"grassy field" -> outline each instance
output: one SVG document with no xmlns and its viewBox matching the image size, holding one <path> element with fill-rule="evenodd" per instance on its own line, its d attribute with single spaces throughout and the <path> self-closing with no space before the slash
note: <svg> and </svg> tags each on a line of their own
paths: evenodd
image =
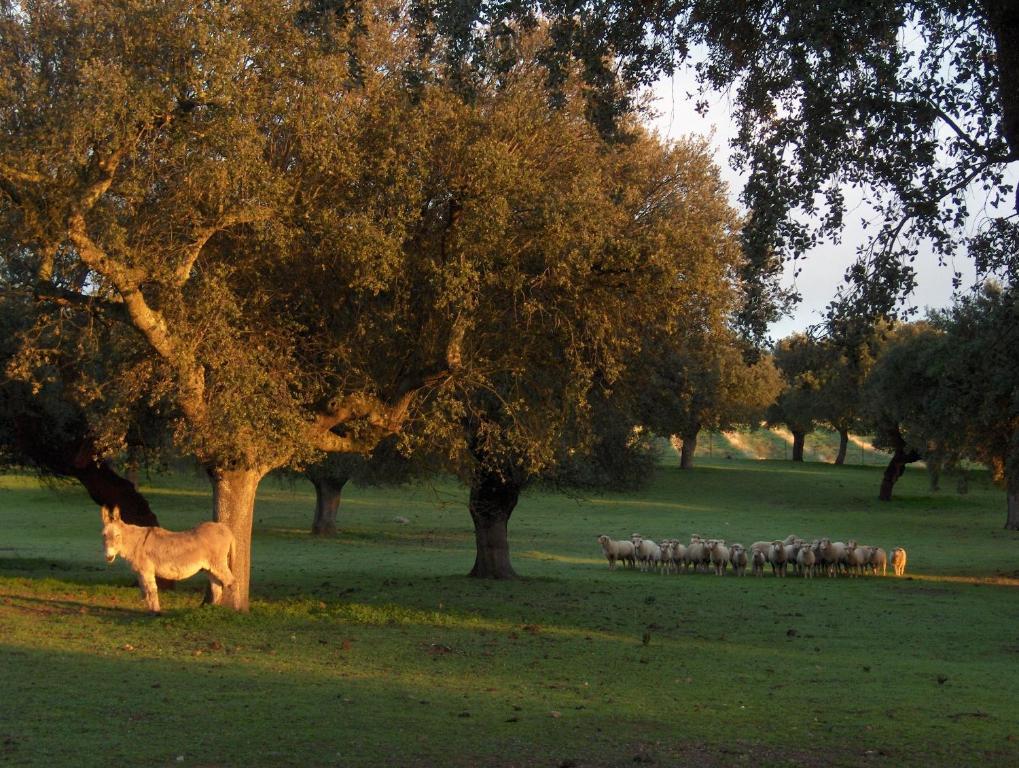
<svg viewBox="0 0 1019 768">
<path fill-rule="evenodd" d="M 162 594 L 163 616 L 147 616 L 127 566 L 102 561 L 97 510 L 75 486 L 47 487 L 18 474 L 0 477 L 0 763 L 15 766 L 559 766 L 674 765 L 1013 766 L 1019 764 L 1019 725 L 1014 698 L 1019 675 L 1019 534 L 1003 531 L 1004 496 L 978 474 L 968 495 L 928 492 L 925 473 L 910 468 L 889 505 L 875 501 L 880 468 L 713 458 L 688 473 L 666 466 L 652 487 L 639 494 L 575 499 L 535 493 L 525 495 L 510 525 L 515 565 L 523 578 L 511 583 L 483 583 L 464 578 L 473 560 L 473 540 L 462 489 L 452 485 L 347 492 L 338 538 L 324 541 L 308 537 L 313 497 L 310 486 L 265 483 L 256 508 L 252 611 L 245 616 L 200 606 L 201 576 Z M 609 573 L 594 538 L 603 531 L 619 538 L 635 530 L 653 538 L 715 535 L 734 541 L 824 534 L 910 550 L 909 578 L 816 580 Z M 198 478 L 174 476 L 144 488 L 165 527 L 186 528 L 207 516 L 209 490 Z"/>
</svg>

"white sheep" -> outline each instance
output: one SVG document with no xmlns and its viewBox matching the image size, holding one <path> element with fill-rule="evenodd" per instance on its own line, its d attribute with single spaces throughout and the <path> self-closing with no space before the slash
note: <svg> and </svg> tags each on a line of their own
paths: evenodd
<svg viewBox="0 0 1019 768">
<path fill-rule="evenodd" d="M 631 540 L 634 545 L 636 562 L 643 573 L 652 568 L 656 568 L 661 561 L 661 549 L 653 540 L 645 539 L 639 534 L 633 534 Z"/>
<path fill-rule="evenodd" d="M 767 562 L 767 556 L 766 552 L 760 549 L 752 549 L 751 553 L 752 571 L 755 576 L 764 576 L 765 565 Z"/>
<path fill-rule="evenodd" d="M 733 543 L 730 549 L 730 559 L 734 572 L 738 576 L 744 576 L 748 562 L 748 557 L 745 549 L 740 543 Z"/>
<path fill-rule="evenodd" d="M 671 550 L 671 561 L 677 574 L 682 570 L 686 570 L 688 554 L 687 547 L 677 540 L 673 540 Z"/>
<path fill-rule="evenodd" d="M 885 577 L 887 569 L 887 553 L 880 547 L 875 547 L 872 552 L 870 559 L 870 565 L 875 573 L 880 569 L 881 575 Z"/>
<path fill-rule="evenodd" d="M 624 565 L 628 564 L 632 567 L 634 560 L 634 548 L 632 542 L 623 540 L 615 541 L 606 535 L 600 535 L 597 540 L 601 545 L 609 564 L 610 570 L 614 569 L 617 561 L 622 561 Z"/>
<path fill-rule="evenodd" d="M 783 577 L 786 575 L 786 568 L 787 560 L 786 547 L 783 541 L 777 540 L 771 543 L 768 555 L 768 559 L 772 566 L 774 576 Z"/>
<path fill-rule="evenodd" d="M 838 571 L 845 561 L 846 551 L 846 545 L 842 542 L 833 542 L 828 538 L 822 538 L 819 543 L 819 554 L 829 576 L 830 577 L 838 575 Z"/>
<path fill-rule="evenodd" d="M 850 540 L 846 545 L 846 562 L 849 573 L 853 575 L 860 574 L 870 562 L 871 548 L 857 545 L 859 544 L 854 540 Z"/>
<path fill-rule="evenodd" d="M 722 576 L 729 562 L 730 556 L 730 552 L 729 548 L 725 546 L 724 540 L 720 540 L 710 539 L 707 544 L 710 562 L 715 571 L 716 575 Z"/>
<path fill-rule="evenodd" d="M 692 566 L 695 573 L 701 565 L 706 565 L 709 561 L 709 553 L 705 541 L 696 533 L 691 536 L 690 544 L 687 548 L 687 560 Z"/>
<path fill-rule="evenodd" d="M 895 577 L 904 575 L 907 563 L 907 553 L 905 549 L 901 547 L 896 547 L 892 552 L 891 561 Z"/>
<path fill-rule="evenodd" d="M 796 556 L 796 560 L 799 571 L 805 578 L 813 578 L 816 561 L 816 556 L 811 546 L 803 546 L 799 548 Z"/>
</svg>

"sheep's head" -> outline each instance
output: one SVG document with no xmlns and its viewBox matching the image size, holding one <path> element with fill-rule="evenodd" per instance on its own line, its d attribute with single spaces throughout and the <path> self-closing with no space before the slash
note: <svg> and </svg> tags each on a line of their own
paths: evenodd
<svg viewBox="0 0 1019 768">
<path fill-rule="evenodd" d="M 608 536 L 603 534 L 603 535 L 598 536 L 597 541 L 603 545 L 608 543 L 610 539 Z"/>
</svg>

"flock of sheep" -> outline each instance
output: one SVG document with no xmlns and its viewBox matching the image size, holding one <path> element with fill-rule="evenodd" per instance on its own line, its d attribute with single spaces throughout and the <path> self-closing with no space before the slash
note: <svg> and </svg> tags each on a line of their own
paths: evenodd
<svg viewBox="0 0 1019 768">
<path fill-rule="evenodd" d="M 749 549 L 738 543 L 729 544 L 719 539 L 708 539 L 692 534 L 689 545 L 670 539 L 658 544 L 635 533 L 629 540 L 613 540 L 606 535 L 599 536 L 598 540 L 608 561 L 610 569 L 614 569 L 617 562 L 645 571 L 656 570 L 664 574 L 703 570 L 722 575 L 730 565 L 736 575 L 743 576 L 749 565 L 754 576 L 763 576 L 769 564 L 775 576 L 784 577 L 791 568 L 795 574 L 808 578 L 823 572 L 829 576 L 862 574 L 866 572 L 886 574 L 889 559 L 885 550 L 879 547 L 861 545 L 853 540 L 844 542 L 823 538 L 809 542 L 792 534 L 783 540 L 754 542 Z M 904 576 L 907 558 L 906 549 L 899 547 L 892 550 L 891 563 L 896 576 Z"/>
</svg>

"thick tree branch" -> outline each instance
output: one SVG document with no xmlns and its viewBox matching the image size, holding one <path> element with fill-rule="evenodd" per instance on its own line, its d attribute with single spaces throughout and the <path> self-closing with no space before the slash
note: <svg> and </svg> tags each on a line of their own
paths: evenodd
<svg viewBox="0 0 1019 768">
<path fill-rule="evenodd" d="M 263 222 L 269 220 L 273 214 L 272 210 L 266 207 L 256 207 L 226 215 L 213 225 L 196 230 L 194 241 L 184 249 L 184 258 L 175 275 L 175 281 L 178 286 L 185 284 L 189 278 L 192 270 L 204 247 L 207 243 L 216 233 L 237 225 Z"/>
<path fill-rule="evenodd" d="M 0 178 L 12 184 L 17 183 L 29 183 L 34 184 L 43 183 L 47 179 L 41 174 L 33 172 L 22 171 L 0 160 Z"/>
</svg>

